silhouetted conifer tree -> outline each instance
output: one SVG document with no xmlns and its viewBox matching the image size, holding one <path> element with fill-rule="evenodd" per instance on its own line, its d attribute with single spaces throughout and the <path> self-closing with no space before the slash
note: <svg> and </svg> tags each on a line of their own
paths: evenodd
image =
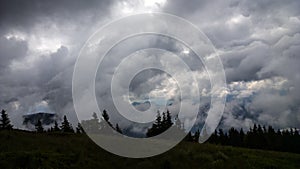
<svg viewBox="0 0 300 169">
<path fill-rule="evenodd" d="M 43 128 L 41 120 L 38 120 L 36 125 L 35 126 L 36 131 L 39 133 L 40 133 L 44 132 L 44 128 Z"/>
<path fill-rule="evenodd" d="M 101 128 L 103 128 L 103 126 L 101 126 L 99 119 L 96 113 L 94 112 L 92 115 L 92 119 L 88 120 L 82 120 L 81 124 L 84 129 L 87 133 L 99 133 Z"/>
<path fill-rule="evenodd" d="M 165 121 L 166 127 L 167 129 L 173 125 L 171 113 L 170 114 L 169 110 L 167 110 L 166 115 L 166 123 Z"/>
<path fill-rule="evenodd" d="M 122 134 L 123 133 L 121 129 L 118 124 L 119 123 L 117 123 L 115 128 L 117 132 L 118 132 Z"/>
<path fill-rule="evenodd" d="M 109 116 L 106 110 L 103 110 L 102 116 L 105 121 L 109 124 L 109 126 L 113 127 L 109 120 Z"/>
<path fill-rule="evenodd" d="M 78 134 L 85 133 L 83 128 L 81 124 L 79 123 L 78 122 L 76 129 L 76 133 Z"/>
<path fill-rule="evenodd" d="M 240 145 L 240 146 L 244 146 L 245 134 L 242 128 L 241 128 L 239 133 Z"/>
<path fill-rule="evenodd" d="M 69 122 L 66 116 L 64 114 L 63 121 L 61 127 L 61 131 L 64 132 L 70 133 L 74 133 L 73 127 L 72 126 Z"/>
<path fill-rule="evenodd" d="M 8 116 L 8 115 L 5 110 L 2 110 L 1 113 L 0 125 L 0 129 L 9 130 L 11 130 L 13 127 L 14 126 L 10 124 L 10 120 Z"/>
<path fill-rule="evenodd" d="M 189 133 L 185 136 L 185 140 L 190 142 L 194 142 L 194 140 L 193 136 L 191 132 L 187 132 Z"/>
<path fill-rule="evenodd" d="M 193 138 L 194 140 L 194 142 L 198 142 L 200 135 L 200 133 L 199 128 L 195 133 Z"/>
<path fill-rule="evenodd" d="M 241 145 L 239 132 L 235 129 L 233 127 L 229 130 L 228 135 L 228 139 L 229 139 L 228 141 L 229 145 L 234 145 L 232 146 L 237 145 L 237 146 Z"/>
<path fill-rule="evenodd" d="M 217 130 L 215 130 L 207 141 L 208 142 L 216 144 L 219 144 L 218 135 L 218 134 Z"/>
<path fill-rule="evenodd" d="M 58 124 L 56 120 L 54 123 L 53 131 L 55 132 L 59 132 L 60 130 L 59 126 L 58 125 Z"/>
<path fill-rule="evenodd" d="M 162 113 L 162 117 L 159 111 L 157 113 L 156 119 L 154 123 L 153 123 L 151 128 L 149 128 L 146 134 L 147 137 L 151 137 L 157 135 L 158 135 L 170 128 L 173 124 L 171 115 L 169 111 L 167 110 L 166 114 L 165 112 Z"/>
</svg>

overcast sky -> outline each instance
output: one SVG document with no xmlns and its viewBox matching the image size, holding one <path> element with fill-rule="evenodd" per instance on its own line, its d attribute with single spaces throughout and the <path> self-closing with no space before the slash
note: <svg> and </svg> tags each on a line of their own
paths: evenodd
<svg viewBox="0 0 300 169">
<path fill-rule="evenodd" d="M 198 26 L 209 38 L 219 54 L 224 66 L 228 88 L 228 93 L 226 107 L 221 125 L 247 128 L 254 123 L 269 124 L 279 128 L 294 127 L 300 128 L 300 15 L 300 0 L 218 0 L 214 1 L 194 0 L 187 1 L 179 0 L 127 0 L 122 1 L 106 0 L 93 0 L 88 2 L 76 0 L 54 0 L 50 1 L 30 0 L 23 1 L 4 0 L 0 1 L 0 108 L 8 111 L 14 125 L 22 128 L 22 115 L 39 111 L 56 113 L 60 116 L 66 113 L 72 121 L 76 121 L 72 98 L 72 77 L 75 61 L 82 46 L 95 31 L 108 22 L 128 15 L 145 12 L 164 12 L 173 14 L 186 19 Z M 177 87 L 168 75 L 156 72 L 157 76 L 144 80 L 142 75 L 136 79 L 130 90 L 140 97 L 144 97 L 143 93 L 148 92 L 154 94 L 169 88 L 169 95 L 173 96 Z M 150 44 L 172 49 L 176 53 L 180 53 L 171 41 L 166 42 L 150 39 Z M 201 76 L 201 64 L 194 64 L 194 59 L 186 58 L 190 67 L 194 67 L 196 76 Z M 159 83 L 161 87 L 157 89 L 153 89 L 150 84 L 155 82 Z M 102 70 L 109 72 L 109 67 L 116 63 L 107 60 L 107 69 Z M 133 40 L 125 48 L 136 48 L 131 45 L 141 41 Z M 125 47 L 119 46 L 120 52 Z M 177 65 L 176 60 L 172 65 Z"/>
</svg>

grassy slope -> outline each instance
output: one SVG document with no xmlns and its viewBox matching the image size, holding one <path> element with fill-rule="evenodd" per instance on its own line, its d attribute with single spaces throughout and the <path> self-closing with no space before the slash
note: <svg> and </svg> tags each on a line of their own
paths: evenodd
<svg viewBox="0 0 300 169">
<path fill-rule="evenodd" d="M 155 157 L 143 159 L 129 159 L 110 154 L 97 146 L 84 135 L 56 134 L 38 134 L 19 131 L 0 131 L 0 168 L 104 168 L 117 168 L 144 169 L 153 168 L 157 169 L 164 168 L 187 168 L 185 169 L 194 168 L 247 168 L 251 169 L 256 168 L 260 168 L 273 169 L 282 168 L 286 169 L 291 168 L 300 169 L 300 154 L 287 153 L 247 149 L 224 146 L 219 146 L 207 144 L 199 144 L 183 142 L 171 150 L 161 155 Z"/>
</svg>

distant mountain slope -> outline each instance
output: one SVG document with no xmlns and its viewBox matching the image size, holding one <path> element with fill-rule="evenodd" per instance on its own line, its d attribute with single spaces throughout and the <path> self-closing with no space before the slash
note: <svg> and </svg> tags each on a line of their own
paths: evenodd
<svg viewBox="0 0 300 169">
<path fill-rule="evenodd" d="M 53 124 L 57 117 L 56 114 L 43 112 L 39 112 L 39 113 L 30 114 L 26 115 L 23 115 L 23 120 L 24 118 L 23 123 L 25 125 L 31 125 L 29 124 L 33 125 L 37 124 L 38 119 L 39 120 L 41 121 L 43 125 L 48 125 Z"/>
</svg>

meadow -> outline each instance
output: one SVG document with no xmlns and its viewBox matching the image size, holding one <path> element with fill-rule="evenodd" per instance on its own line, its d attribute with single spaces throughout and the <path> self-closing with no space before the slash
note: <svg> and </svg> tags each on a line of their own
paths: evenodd
<svg viewBox="0 0 300 169">
<path fill-rule="evenodd" d="M 81 168 L 122 169 L 126 168 L 135 169 L 180 169 L 201 168 L 218 169 L 216 168 L 229 169 L 235 168 L 242 169 L 254 169 L 258 168 L 267 169 L 287 169 L 291 168 L 300 169 L 300 154 L 262 150 L 251 149 L 211 144 L 207 143 L 201 144 L 183 141 L 172 149 L 160 155 L 154 157 L 138 159 L 134 159 L 126 158 L 111 154 L 99 147 L 84 134 L 64 133 L 39 133 L 16 130 L 8 131 L 4 130 L 0 132 L 0 168 Z"/>
</svg>

